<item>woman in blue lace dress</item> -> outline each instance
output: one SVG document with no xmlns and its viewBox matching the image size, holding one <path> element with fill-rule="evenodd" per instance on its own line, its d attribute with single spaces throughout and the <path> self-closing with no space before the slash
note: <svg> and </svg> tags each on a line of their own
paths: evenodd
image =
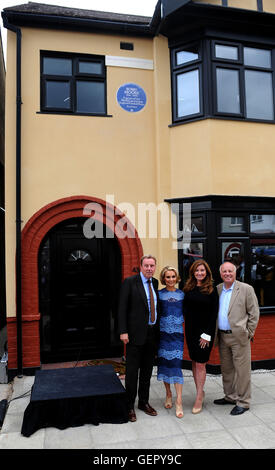
<svg viewBox="0 0 275 470">
<path fill-rule="evenodd" d="M 175 287 L 176 283 L 180 280 L 176 269 L 168 266 L 162 269 L 160 277 L 161 283 L 167 287 L 159 291 L 160 307 L 160 341 L 158 353 L 158 366 L 157 379 L 163 381 L 166 391 L 166 398 L 164 406 L 168 409 L 172 407 L 172 393 L 170 385 L 174 384 L 176 392 L 176 415 L 179 419 L 183 417 L 182 400 L 183 378 L 182 370 L 183 366 L 183 349 L 184 345 L 183 324 L 183 303 L 184 293 Z"/>
</svg>

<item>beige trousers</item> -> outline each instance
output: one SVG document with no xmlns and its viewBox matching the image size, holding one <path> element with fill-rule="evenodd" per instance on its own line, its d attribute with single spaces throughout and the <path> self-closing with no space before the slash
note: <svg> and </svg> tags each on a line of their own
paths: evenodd
<svg viewBox="0 0 275 470">
<path fill-rule="evenodd" d="M 233 401 L 239 406 L 246 408 L 250 408 L 251 392 L 251 345 L 249 340 L 245 345 L 241 345 L 234 337 L 233 334 L 227 334 L 219 331 L 219 349 L 221 364 L 221 368 L 225 398 L 229 401 Z"/>
</svg>

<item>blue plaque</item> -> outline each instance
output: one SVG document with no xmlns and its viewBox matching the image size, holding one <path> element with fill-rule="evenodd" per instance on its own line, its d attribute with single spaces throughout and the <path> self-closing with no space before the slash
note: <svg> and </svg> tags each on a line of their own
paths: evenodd
<svg viewBox="0 0 275 470">
<path fill-rule="evenodd" d="M 137 85 L 132 83 L 122 85 L 117 92 L 117 101 L 120 106 L 126 111 L 133 113 L 133 112 L 137 112 L 142 110 L 146 104 L 147 98 L 146 100 L 146 95 L 144 91 L 141 87 Z"/>
</svg>

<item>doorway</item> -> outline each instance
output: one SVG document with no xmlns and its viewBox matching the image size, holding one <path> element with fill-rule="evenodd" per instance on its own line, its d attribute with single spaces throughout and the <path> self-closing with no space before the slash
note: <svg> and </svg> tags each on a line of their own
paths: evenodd
<svg viewBox="0 0 275 470">
<path fill-rule="evenodd" d="M 118 297 L 121 281 L 121 258 L 120 249 L 116 238 L 106 237 L 105 226 L 102 226 L 104 237 L 88 239 L 83 235 L 83 225 L 86 218 L 73 218 L 58 224 L 49 231 L 42 241 L 39 252 L 39 305 L 41 316 L 40 328 L 41 348 L 41 362 L 72 361 L 76 360 L 110 357 L 117 357 L 123 355 L 123 348 L 117 333 L 117 311 Z"/>
</svg>

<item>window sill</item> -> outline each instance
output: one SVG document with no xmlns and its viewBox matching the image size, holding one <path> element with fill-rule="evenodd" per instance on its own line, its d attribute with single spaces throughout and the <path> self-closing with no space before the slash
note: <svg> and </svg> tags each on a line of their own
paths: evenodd
<svg viewBox="0 0 275 470">
<path fill-rule="evenodd" d="M 275 124 L 275 120 L 267 120 L 249 119 L 237 118 L 239 117 L 216 116 L 204 115 L 206 116 L 201 116 L 194 118 L 187 119 L 182 121 L 175 122 L 168 125 L 168 127 L 172 128 L 178 126 L 202 120 L 210 119 L 223 120 L 237 121 L 247 123 L 252 123 L 250 122 L 261 124 L 268 124 L 273 125 Z"/>
<path fill-rule="evenodd" d="M 36 114 L 44 114 L 51 115 L 74 116 L 79 116 L 98 117 L 109 117 L 107 118 L 113 117 L 113 115 L 103 114 L 84 113 L 70 113 L 66 112 L 48 111 L 38 111 L 40 112 L 36 112 Z"/>
</svg>

